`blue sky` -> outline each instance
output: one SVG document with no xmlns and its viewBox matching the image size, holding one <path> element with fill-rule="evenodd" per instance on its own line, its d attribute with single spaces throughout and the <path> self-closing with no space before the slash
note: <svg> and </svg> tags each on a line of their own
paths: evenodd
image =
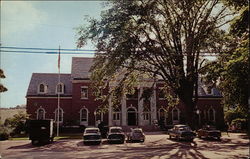
<svg viewBox="0 0 250 159">
<path fill-rule="evenodd" d="M 104 9 L 102 5 L 103 1 L 25 1 L 1 1 L 1 42 L 2 47 L 7 46 L 25 47 L 48 48 L 58 49 L 59 45 L 63 48 L 76 48 L 76 31 L 73 29 L 79 26 L 88 24 L 84 19 L 85 15 L 89 15 L 91 17 L 100 18 L 100 12 Z M 35 54 L 27 54 L 5 53 L 1 52 L 1 68 L 5 71 L 6 78 L 0 81 L 8 88 L 8 92 L 1 93 L 1 107 L 14 107 L 21 104 L 26 104 L 25 96 L 32 73 L 36 72 L 41 73 L 57 73 L 57 55 Z M 93 56 L 91 55 L 61 55 L 61 73 L 70 73 L 71 69 L 71 58 L 74 56 Z M 94 49 L 93 45 L 87 45 L 82 49 Z"/>
</svg>

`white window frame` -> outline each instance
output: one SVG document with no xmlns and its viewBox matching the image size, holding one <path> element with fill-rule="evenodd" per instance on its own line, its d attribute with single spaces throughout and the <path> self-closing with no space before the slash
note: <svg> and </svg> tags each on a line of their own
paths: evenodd
<svg viewBox="0 0 250 159">
<path fill-rule="evenodd" d="M 80 109 L 80 125 L 83 125 L 88 126 L 89 114 L 89 110 L 85 107 L 84 107 Z M 86 113 L 87 117 L 86 115 L 86 121 L 83 121 L 82 118 L 82 114 L 83 116 L 82 112 L 84 110 L 86 110 L 87 115 Z"/>
<path fill-rule="evenodd" d="M 63 123 L 63 119 L 64 119 L 63 116 L 64 112 L 62 108 L 60 106 L 59 110 L 59 114 L 61 109 L 62 116 L 61 120 L 62 118 L 61 122 L 60 120 L 59 123 Z M 57 122 L 57 118 L 58 108 L 56 108 L 54 114 L 55 112 L 55 122 Z"/>
<path fill-rule="evenodd" d="M 113 111 L 113 116 L 112 117 L 114 121 L 120 121 L 121 119 L 121 111 Z"/>
<path fill-rule="evenodd" d="M 37 94 L 46 94 L 48 89 L 47 85 L 44 83 L 40 83 L 38 86 L 37 92 L 39 93 Z M 44 87 L 44 92 L 41 92 L 40 90 L 40 86 L 43 85 Z"/>
<path fill-rule="evenodd" d="M 39 116 L 39 111 L 42 110 L 43 112 L 43 118 L 41 119 L 45 119 L 45 114 L 46 112 L 44 108 L 41 107 L 37 109 L 36 112 L 37 116 L 36 119 L 39 120 L 38 118 Z"/>
<path fill-rule="evenodd" d="M 80 94 L 80 98 L 83 99 L 88 99 L 89 95 L 88 97 L 89 91 L 88 86 L 81 86 Z M 87 97 L 82 97 L 82 89 L 85 88 L 87 89 L 87 94 L 86 92 Z"/>
<path fill-rule="evenodd" d="M 64 84 L 60 82 L 60 84 L 59 82 L 56 86 L 56 94 L 64 94 Z M 58 86 L 61 85 L 62 87 L 62 92 L 58 92 Z"/>
</svg>

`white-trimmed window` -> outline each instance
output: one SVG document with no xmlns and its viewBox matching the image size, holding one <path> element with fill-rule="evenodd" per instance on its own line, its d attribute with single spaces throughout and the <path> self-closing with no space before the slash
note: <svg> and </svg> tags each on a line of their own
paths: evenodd
<svg viewBox="0 0 250 159">
<path fill-rule="evenodd" d="M 38 86 L 38 93 L 42 94 L 47 93 L 47 85 L 43 83 L 40 83 Z"/>
<path fill-rule="evenodd" d="M 59 108 L 59 122 L 63 122 L 63 113 L 64 113 L 62 108 Z M 57 108 L 54 113 L 55 113 L 55 120 L 57 123 L 58 119 L 58 108 Z"/>
<path fill-rule="evenodd" d="M 80 111 L 80 121 L 83 122 L 88 122 L 88 109 L 86 108 L 82 108 Z"/>
<path fill-rule="evenodd" d="M 56 87 L 56 93 L 59 94 L 63 94 L 64 92 L 64 84 L 62 83 L 58 83 Z"/>
<path fill-rule="evenodd" d="M 120 113 L 121 115 L 120 109 L 115 109 L 113 112 L 113 120 L 120 120 Z"/>
<path fill-rule="evenodd" d="M 37 114 L 37 118 L 38 120 L 42 120 L 45 119 L 45 109 L 41 107 L 39 108 L 38 108 L 36 112 Z"/>
<path fill-rule="evenodd" d="M 208 111 L 208 115 L 209 121 L 215 121 L 215 110 L 212 108 L 211 107 Z"/>
<path fill-rule="evenodd" d="M 81 99 L 88 99 L 88 86 L 82 86 L 81 89 Z"/>
<path fill-rule="evenodd" d="M 148 109 L 144 109 L 143 114 L 143 120 L 150 120 L 150 111 Z"/>
</svg>

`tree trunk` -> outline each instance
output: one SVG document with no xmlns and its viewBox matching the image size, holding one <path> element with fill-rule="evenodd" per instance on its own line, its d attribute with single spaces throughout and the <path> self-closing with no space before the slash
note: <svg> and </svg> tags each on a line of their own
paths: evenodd
<svg viewBox="0 0 250 159">
<path fill-rule="evenodd" d="M 193 82 L 185 81 L 181 83 L 179 89 L 177 91 L 178 94 L 181 102 L 184 104 L 185 110 L 184 108 L 185 114 L 185 120 L 188 125 L 193 129 L 195 129 L 195 118 L 194 114 L 195 104 L 193 100 L 193 93 L 194 87 L 192 83 Z"/>
</svg>

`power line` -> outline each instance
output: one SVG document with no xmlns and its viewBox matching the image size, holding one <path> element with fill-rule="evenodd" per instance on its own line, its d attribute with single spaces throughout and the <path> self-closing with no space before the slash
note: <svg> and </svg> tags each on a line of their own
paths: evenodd
<svg viewBox="0 0 250 159">
<path fill-rule="evenodd" d="M 0 50 L 0 52 L 5 52 L 14 53 L 18 53 L 33 54 L 58 54 L 58 52 L 49 52 L 35 51 L 20 51 L 6 50 Z M 94 55 L 96 53 L 92 53 L 84 52 L 81 53 L 77 52 L 79 53 L 69 52 L 59 52 L 62 54 L 76 54 L 81 55 L 85 54 L 86 56 L 86 54 L 90 55 Z"/>
<path fill-rule="evenodd" d="M 22 50 L 59 50 L 57 49 L 43 48 L 34 48 L 20 47 L 0 47 L 0 48 L 7 49 L 16 49 L 14 50 L 18 49 L 19 51 L 19 49 Z M 59 49 L 62 51 L 96 51 L 98 50 L 93 50 L 87 49 L 89 50 L 85 49 Z"/>
</svg>

